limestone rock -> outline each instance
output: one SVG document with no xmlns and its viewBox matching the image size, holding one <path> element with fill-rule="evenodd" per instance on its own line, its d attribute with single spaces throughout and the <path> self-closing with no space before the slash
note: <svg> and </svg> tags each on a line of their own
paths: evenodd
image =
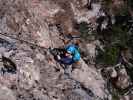
<svg viewBox="0 0 133 100">
<path fill-rule="evenodd" d="M 102 76 L 99 75 L 94 66 L 90 65 L 91 66 L 87 66 L 87 63 L 86 65 L 82 59 L 80 62 L 80 64 L 77 68 L 76 67 L 74 71 L 73 69 L 72 76 L 75 80 L 76 80 L 80 82 L 87 88 L 91 90 L 92 90 L 93 93 L 97 96 L 101 98 L 107 97 L 106 96 L 106 94 L 104 90 L 104 85 L 105 83 L 103 79 L 102 80 Z"/>
<path fill-rule="evenodd" d="M 16 100 L 15 93 L 14 95 L 13 91 L 8 88 L 4 86 L 0 85 L 0 100 Z"/>
</svg>

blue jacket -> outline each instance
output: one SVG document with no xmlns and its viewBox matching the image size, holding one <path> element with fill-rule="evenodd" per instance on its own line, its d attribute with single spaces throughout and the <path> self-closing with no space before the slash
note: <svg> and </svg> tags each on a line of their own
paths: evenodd
<svg viewBox="0 0 133 100">
<path fill-rule="evenodd" d="M 73 62 L 76 62 L 80 60 L 80 54 L 78 50 L 78 46 L 77 46 L 73 44 L 66 46 L 65 49 L 66 51 L 71 53 L 72 54 L 72 58 Z"/>
</svg>

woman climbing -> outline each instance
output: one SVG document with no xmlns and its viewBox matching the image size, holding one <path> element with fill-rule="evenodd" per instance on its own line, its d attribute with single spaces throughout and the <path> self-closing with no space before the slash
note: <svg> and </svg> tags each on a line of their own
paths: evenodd
<svg viewBox="0 0 133 100">
<path fill-rule="evenodd" d="M 51 52 L 54 56 L 56 61 L 57 61 L 62 64 L 69 65 L 70 65 L 79 61 L 80 60 L 80 56 L 79 47 L 77 43 L 75 44 L 74 43 L 66 45 L 63 49 L 59 48 L 55 48 L 51 50 L 53 52 Z"/>
</svg>

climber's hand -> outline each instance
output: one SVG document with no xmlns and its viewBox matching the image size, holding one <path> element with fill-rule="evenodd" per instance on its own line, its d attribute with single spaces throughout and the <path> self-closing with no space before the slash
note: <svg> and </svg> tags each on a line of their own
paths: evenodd
<svg viewBox="0 0 133 100">
<path fill-rule="evenodd" d="M 80 65 L 80 61 L 78 61 L 74 63 L 78 64 L 76 65 Z"/>
<path fill-rule="evenodd" d="M 60 60 L 61 59 L 60 55 L 57 55 L 57 60 Z"/>
</svg>

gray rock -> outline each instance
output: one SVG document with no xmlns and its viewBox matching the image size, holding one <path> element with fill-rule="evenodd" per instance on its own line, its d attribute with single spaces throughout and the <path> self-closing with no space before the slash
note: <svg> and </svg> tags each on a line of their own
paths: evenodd
<svg viewBox="0 0 133 100">
<path fill-rule="evenodd" d="M 6 50 L 6 48 L 4 47 L 0 47 L 0 54 L 4 53 Z"/>
<path fill-rule="evenodd" d="M 104 84 L 105 82 L 97 70 L 94 65 L 87 65 L 81 58 L 80 65 L 75 65 L 76 67 L 71 74 L 71 69 L 66 71 L 62 66 L 51 57 L 53 59 L 50 61 L 48 61 L 48 53 L 41 48 L 35 46 L 35 48 L 29 44 L 23 41 L 17 41 L 13 39 L 0 35 L 0 38 L 4 39 L 5 41 L 0 47 L 2 47 L 0 50 L 6 57 L 10 57 L 10 55 L 17 66 L 17 73 L 14 75 L 7 73 L 0 77 L 0 82 L 6 86 L 11 88 L 12 90 L 1 86 L 0 91 L 0 100 L 16 100 L 15 95 L 16 96 L 20 96 L 17 100 L 31 100 L 35 99 L 46 100 L 65 100 L 61 98 L 65 98 L 67 100 L 94 100 L 96 99 L 91 99 L 90 95 L 80 88 L 79 82 L 86 88 L 94 93 L 94 95 L 103 98 L 106 96 Z M 5 33 L 8 35 L 30 42 L 34 43 L 38 45 L 46 48 L 51 47 L 59 47 L 64 44 L 60 38 L 68 34 L 72 34 L 79 33 L 74 28 L 73 23 L 79 23 L 84 21 L 91 24 L 92 29 L 96 28 L 96 22 L 97 15 L 101 7 L 100 3 L 98 4 L 92 4 L 92 10 L 88 10 L 84 7 L 88 2 L 88 0 L 0 0 L 0 32 Z M 95 51 L 96 45 L 92 43 L 87 44 L 87 57 L 89 56 L 90 58 L 95 59 Z M 64 34 L 62 36 L 57 28 L 56 24 L 60 24 Z M 64 78 L 64 72 L 70 74 L 70 77 Z M 14 47 L 13 45 L 17 45 Z M 17 50 L 12 49 L 14 48 Z"/>
<path fill-rule="evenodd" d="M 82 95 L 82 100 L 93 100 L 94 98 L 89 95 L 84 91 L 81 89 L 75 89 L 74 92 L 80 95 L 81 97 Z"/>
<path fill-rule="evenodd" d="M 16 100 L 16 98 L 13 92 L 13 91 L 8 88 L 4 86 L 0 85 L 0 100 Z"/>
<path fill-rule="evenodd" d="M 96 70 L 93 65 L 88 66 L 88 64 L 87 66 L 81 58 L 80 64 L 76 66 L 79 66 L 73 70 L 72 75 L 73 78 L 81 83 L 87 88 L 91 90 L 95 95 L 102 98 L 106 97 L 106 94 L 104 88 L 105 82 L 102 78 L 102 77 Z"/>
</svg>

